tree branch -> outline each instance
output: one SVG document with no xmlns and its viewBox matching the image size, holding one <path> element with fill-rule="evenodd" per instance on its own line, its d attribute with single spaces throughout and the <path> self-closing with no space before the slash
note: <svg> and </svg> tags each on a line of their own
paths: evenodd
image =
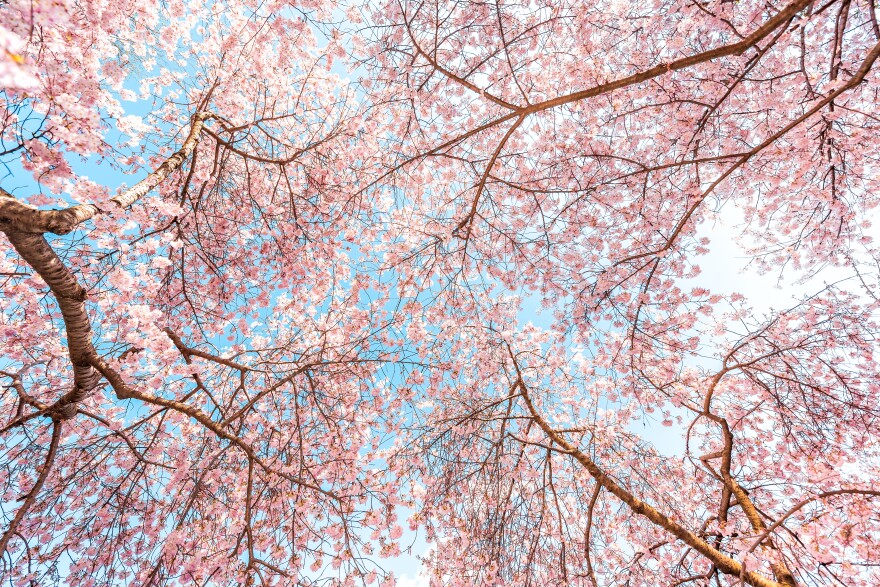
<svg viewBox="0 0 880 587">
<path fill-rule="evenodd" d="M 701 554 L 725 574 L 736 577 L 742 577 L 745 582 L 755 587 L 780 587 L 781 584 L 753 571 L 745 570 L 741 563 L 716 549 L 704 540 L 649 504 L 639 499 L 609 476 L 585 453 L 561 436 L 535 408 L 512 352 L 509 348 L 517 376 L 514 386 L 520 389 L 526 405 L 533 419 L 551 440 L 558 444 L 587 470 L 594 480 L 627 505 L 631 511 L 646 518 L 652 523 L 668 532 Z"/>
<path fill-rule="evenodd" d="M 34 485 L 24 498 L 24 502 L 17 512 L 12 521 L 0 540 L 0 557 L 5 553 L 10 539 L 15 533 L 17 528 L 24 516 L 32 506 L 48 475 L 52 467 L 57 451 L 61 436 L 62 424 L 61 420 L 54 420 L 53 424 L 52 437 L 50 442 L 49 451 L 46 457 L 44 464 Z"/>
<path fill-rule="evenodd" d="M 4 232 L 15 250 L 45 282 L 56 299 L 65 325 L 68 350 L 74 373 L 73 389 L 60 398 L 52 407 L 53 416 L 63 420 L 71 418 L 76 414 L 76 405 L 84 399 L 87 393 L 99 384 L 102 375 L 92 365 L 97 355 L 91 339 L 91 326 L 85 303 L 87 292 L 46 241 L 43 233 L 67 234 L 79 224 L 91 218 L 100 211 L 97 206 L 90 204 L 77 205 L 63 210 L 39 210 L 21 202 L 0 187 L 0 231 Z M 182 147 L 145 178 L 129 189 L 111 200 L 122 208 L 126 208 L 155 187 L 182 164 L 195 148 L 205 121 L 215 115 L 201 111 L 193 116 L 190 132 Z"/>
<path fill-rule="evenodd" d="M 37 234 L 51 233 L 61 235 L 69 233 L 82 223 L 103 211 L 95 204 L 80 204 L 58 210 L 41 210 L 20 201 L 0 187 L 0 231 L 8 233 L 12 231 Z M 192 152 L 199 141 L 204 122 L 216 116 L 207 112 L 199 112 L 192 117 L 190 131 L 181 148 L 170 156 L 152 172 L 136 184 L 110 200 L 122 209 L 126 209 L 139 199 L 151 191 L 182 165 Z"/>
</svg>

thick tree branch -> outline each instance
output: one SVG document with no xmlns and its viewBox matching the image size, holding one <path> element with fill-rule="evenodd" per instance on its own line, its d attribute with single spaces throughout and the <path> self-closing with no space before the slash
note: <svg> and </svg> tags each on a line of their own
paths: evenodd
<svg viewBox="0 0 880 587">
<path fill-rule="evenodd" d="M 61 235 L 69 233 L 79 225 L 102 211 L 95 204 L 81 204 L 58 210 L 41 210 L 20 201 L 0 187 L 0 231 L 8 233 L 12 231 L 37 234 L 51 233 Z M 177 170 L 190 155 L 199 141 L 205 121 L 215 117 L 212 113 L 200 112 L 192 117 L 190 131 L 181 148 L 170 156 L 152 172 L 136 184 L 110 200 L 124 210 L 155 188 L 172 173 Z"/>
<path fill-rule="evenodd" d="M 96 353 L 91 340 L 91 327 L 85 304 L 87 293 L 50 246 L 43 235 L 19 231 L 12 229 L 4 230 L 15 251 L 29 264 L 46 283 L 57 301 L 65 325 L 68 351 L 74 372 L 74 388 L 62 398 L 60 409 L 69 411 L 66 406 L 73 404 L 75 414 L 75 404 L 82 400 L 87 392 L 97 386 L 100 380 L 100 374 L 92 367 L 89 358 Z M 64 412 L 64 417 L 71 417 L 73 413 Z"/>
<path fill-rule="evenodd" d="M 0 231 L 4 232 L 15 250 L 22 258 L 45 282 L 56 299 L 64 321 L 69 355 L 74 372 L 74 388 L 60 398 L 50 409 L 56 418 L 68 419 L 76 415 L 76 405 L 84 399 L 87 393 L 99 384 L 102 375 L 92 366 L 97 354 L 91 340 L 91 326 L 85 303 L 87 292 L 46 241 L 44 233 L 66 234 L 99 212 L 98 207 L 90 204 L 78 205 L 62 210 L 39 210 L 21 202 L 0 187 Z M 196 146 L 205 121 L 214 116 L 210 113 L 201 112 L 193 116 L 189 134 L 182 147 L 145 178 L 134 186 L 111 200 L 124 209 L 154 188 L 174 171 L 180 167 Z"/>
<path fill-rule="evenodd" d="M 521 110 L 525 114 L 541 111 L 603 94 L 639 83 L 676 71 L 727 56 L 740 55 L 750 48 L 756 45 L 778 28 L 786 23 L 804 8 L 813 2 L 813 0 L 797 0 L 780 11 L 742 41 L 693 55 L 664 64 L 660 64 L 647 70 L 613 81 L 539 103 Z"/>
</svg>

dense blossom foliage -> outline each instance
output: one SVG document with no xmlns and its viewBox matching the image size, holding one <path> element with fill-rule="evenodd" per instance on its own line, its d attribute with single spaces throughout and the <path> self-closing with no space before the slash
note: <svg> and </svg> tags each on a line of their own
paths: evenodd
<svg viewBox="0 0 880 587">
<path fill-rule="evenodd" d="M 430 585 L 628 585 L 871 586 L 880 581 L 880 382 L 877 377 L 880 252 L 872 235 L 880 190 L 879 29 L 874 0 L 550 1 L 267 2 L 10 0 L 0 5 L 0 189 L 0 410 L 1 574 L 14 585 L 347 585 L 394 584 L 393 562 L 418 531 L 432 545 L 423 562 Z M 789 306 L 761 311 L 745 296 L 694 284 L 718 224 L 737 227 L 751 267 L 798 283 Z M 680 439 L 681 450 L 662 452 L 655 443 L 661 434 Z"/>
</svg>

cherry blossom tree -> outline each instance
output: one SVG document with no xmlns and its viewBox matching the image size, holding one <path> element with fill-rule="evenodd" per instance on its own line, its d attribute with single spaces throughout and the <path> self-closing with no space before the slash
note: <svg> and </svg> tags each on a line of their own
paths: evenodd
<svg viewBox="0 0 880 587">
<path fill-rule="evenodd" d="M 299 575 L 320 578 L 377 574 L 373 558 L 396 550 L 395 491 L 369 464 L 388 411 L 378 374 L 389 353 L 371 333 L 382 320 L 380 303 L 360 302 L 366 282 L 345 250 L 370 202 L 350 197 L 352 162 L 371 149 L 369 136 L 356 141 L 359 104 L 331 68 L 342 52 L 338 40 L 322 38 L 319 26 L 332 15 L 332 3 L 71 3 L 10 2 L 0 7 L 4 24 L 2 153 L 8 170 L 0 196 L 0 226 L 4 236 L 2 323 L 3 497 L 2 574 L 19 584 L 189 584 L 293 583 Z M 108 166 L 131 187 L 101 185 L 76 168 Z M 144 114 L 127 115 L 126 100 Z"/>
<path fill-rule="evenodd" d="M 395 237 L 385 261 L 399 271 L 424 332 L 412 340 L 431 366 L 397 463 L 417 486 L 418 518 L 436 546 L 426 564 L 436 585 L 872 585 L 878 582 L 878 389 L 876 360 L 878 252 L 871 235 L 878 190 L 877 63 L 880 39 L 874 2 L 446 2 L 394 0 L 368 13 L 378 25 L 364 62 L 373 101 L 393 104 L 402 130 L 382 177 L 402 196 L 388 226 Z M 804 283 L 788 307 L 758 312 L 743 297 L 692 286 L 716 223 L 739 225 L 752 268 Z M 663 429 L 683 439 L 681 454 L 663 454 L 650 442 Z M 526 324 L 537 301 L 552 315 L 546 328 Z"/>
<path fill-rule="evenodd" d="M 878 190 L 878 24 L 873 0 L 692 2 L 379 2 L 341 7 L 329 2 L 10 2 L 0 5 L 0 79 L 5 90 L 0 152 L 6 171 L 0 192 L 2 384 L 2 572 L 15 584 L 393 584 L 384 561 L 406 547 L 401 514 L 434 545 L 423 561 L 432 585 L 875 585 L 880 548 L 877 357 L 879 252 L 870 234 Z M 693 286 L 714 222 L 738 223 L 751 265 L 770 275 L 836 279 L 812 292 L 801 286 L 789 307 L 758 312 L 744 296 Z M 681 453 L 663 455 L 652 442 L 658 427 L 682 439 Z M 341 60 L 357 73 L 355 84 L 334 73 Z"/>
</svg>

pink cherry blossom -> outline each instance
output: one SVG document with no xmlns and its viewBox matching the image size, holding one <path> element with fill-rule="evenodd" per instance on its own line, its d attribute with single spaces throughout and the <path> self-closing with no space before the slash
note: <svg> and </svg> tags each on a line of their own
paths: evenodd
<svg viewBox="0 0 880 587">
<path fill-rule="evenodd" d="M 880 29 L 873 1 L 580 2 L 290 1 L 10 1 L 0 4 L 0 163 L 0 354 L 2 577 L 15 585 L 395 585 L 395 562 L 420 535 L 431 547 L 420 556 L 430 585 L 627 585 L 874 586 L 880 581 L 878 319 L 879 253 L 874 238 L 880 187 L 876 61 L 880 58 Z M 713 226 L 738 231 L 742 264 L 791 286 L 787 305 L 762 310 L 760 300 L 695 281 L 719 242 Z"/>
</svg>

